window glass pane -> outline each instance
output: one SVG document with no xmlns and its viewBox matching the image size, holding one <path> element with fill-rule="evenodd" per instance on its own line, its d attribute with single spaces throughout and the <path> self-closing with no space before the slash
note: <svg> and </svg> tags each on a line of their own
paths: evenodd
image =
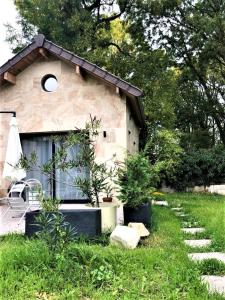
<svg viewBox="0 0 225 300">
<path fill-rule="evenodd" d="M 77 177 L 89 177 L 89 170 L 84 167 L 80 168 L 74 167 L 65 172 L 55 169 L 55 176 L 56 180 L 54 185 L 48 176 L 44 175 L 40 172 L 40 168 L 37 167 L 27 172 L 27 176 L 26 179 L 34 178 L 39 180 L 42 184 L 46 196 L 53 196 L 54 194 L 63 201 L 68 200 L 70 201 L 75 200 L 87 200 L 87 198 L 74 184 Z M 53 141 L 51 136 L 25 136 L 21 140 L 22 142 L 23 152 L 28 158 L 34 151 L 37 156 L 37 166 L 41 166 L 52 158 L 53 154 Z M 79 152 L 80 148 L 79 146 L 72 146 L 68 151 L 67 161 L 74 159 Z M 55 151 L 57 151 L 59 144 L 55 144 Z M 55 185 L 55 190 L 53 194 L 53 188 Z"/>
<path fill-rule="evenodd" d="M 51 77 L 49 77 L 44 83 L 44 89 L 49 92 L 55 91 L 57 89 L 58 83 L 56 79 L 57 78 Z"/>
<path fill-rule="evenodd" d="M 39 180 L 42 184 L 43 189 L 45 192 L 45 194 L 48 198 L 51 194 L 52 196 L 51 184 L 49 178 L 41 172 L 39 166 L 41 166 L 48 161 L 52 156 L 52 143 L 49 137 L 43 136 L 41 137 L 37 136 L 39 137 L 32 136 L 34 137 L 27 137 L 22 139 L 23 154 L 27 156 L 28 158 L 30 157 L 32 153 L 36 153 L 37 159 L 37 166 L 33 166 L 32 170 L 27 171 L 27 175 L 26 179 L 31 179 L 31 178 Z"/>
<path fill-rule="evenodd" d="M 66 200 L 73 200 L 75 199 L 80 200 L 87 199 L 87 196 L 83 194 L 81 190 L 77 187 L 76 186 L 76 179 L 79 177 L 88 177 L 89 175 L 88 169 L 84 167 L 74 167 L 70 169 L 69 169 L 65 172 L 59 171 L 61 170 L 56 170 L 56 197 Z M 77 146 L 70 147 L 68 150 L 67 162 L 72 161 L 76 158 L 76 157 L 79 152 L 80 148 L 77 144 Z M 56 152 L 57 150 L 57 144 L 56 146 Z"/>
</svg>

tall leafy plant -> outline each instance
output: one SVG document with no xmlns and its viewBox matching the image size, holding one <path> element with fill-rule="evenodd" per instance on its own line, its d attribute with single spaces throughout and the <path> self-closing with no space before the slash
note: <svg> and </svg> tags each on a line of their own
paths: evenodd
<svg viewBox="0 0 225 300">
<path fill-rule="evenodd" d="M 151 181 L 151 172 L 149 164 L 148 159 L 144 157 L 140 152 L 136 154 L 130 155 L 125 159 L 123 166 L 118 169 L 118 180 L 117 180 L 119 196 L 117 197 L 127 206 L 132 207 L 136 207 L 140 205 L 148 202 L 150 197 Z"/>
<path fill-rule="evenodd" d="M 77 233 L 75 228 L 70 225 L 65 219 L 65 216 L 59 211 L 60 199 L 47 198 L 47 199 L 43 197 L 43 193 L 40 193 L 40 200 L 42 209 L 36 218 L 36 224 L 34 224 L 38 227 L 37 236 L 45 242 L 48 248 L 54 256 L 60 254 L 62 254 L 70 242 L 75 239 Z"/>
<path fill-rule="evenodd" d="M 24 168 L 31 169 L 35 166 L 41 172 L 47 175 L 50 181 L 60 180 L 56 179 L 54 169 L 56 169 L 68 174 L 71 179 L 69 171 L 75 168 L 81 171 L 79 177 L 72 178 L 70 182 L 60 182 L 66 185 L 71 185 L 75 188 L 79 188 L 82 192 L 84 196 L 87 196 L 91 203 L 99 208 L 100 194 L 109 188 L 110 180 L 113 176 L 114 170 L 107 167 L 106 162 L 97 162 L 96 151 L 96 145 L 100 127 L 100 121 L 95 117 L 90 116 L 90 120 L 85 125 L 85 129 L 76 128 L 77 130 L 72 132 L 65 136 L 57 136 L 53 137 L 55 145 L 57 143 L 56 151 L 51 159 L 42 165 L 37 167 L 37 158 L 35 153 L 32 154 L 30 158 L 24 157 L 20 162 Z M 73 157 L 68 155 L 70 149 L 76 146 L 80 149 Z M 82 171 L 85 167 L 89 172 L 89 176 L 83 176 Z"/>
<path fill-rule="evenodd" d="M 89 169 L 90 175 L 89 177 L 80 177 L 76 179 L 76 185 L 80 188 L 84 195 L 87 195 L 92 204 L 99 207 L 100 194 L 106 190 L 109 185 L 109 181 L 112 176 L 112 169 L 109 170 L 105 162 L 101 163 L 97 162 L 96 155 L 96 144 L 97 138 L 99 134 L 100 122 L 96 117 L 90 117 L 90 121 L 85 124 L 85 130 L 79 130 L 78 133 L 73 133 L 72 141 L 74 138 L 75 143 L 79 144 L 81 148 L 78 156 L 77 161 L 80 166 L 85 166 Z"/>
</svg>

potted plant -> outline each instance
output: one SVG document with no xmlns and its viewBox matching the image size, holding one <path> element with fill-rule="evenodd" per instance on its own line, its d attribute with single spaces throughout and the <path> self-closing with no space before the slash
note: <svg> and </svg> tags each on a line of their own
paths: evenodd
<svg viewBox="0 0 225 300">
<path fill-rule="evenodd" d="M 102 230 L 107 231 L 114 228 L 116 225 L 116 217 L 117 205 L 108 205 L 105 203 L 100 203 L 100 195 L 105 192 L 107 196 L 107 202 L 110 202 L 112 194 L 112 188 L 110 182 L 113 176 L 114 172 L 114 168 L 108 168 L 105 162 L 101 163 L 97 161 L 96 156 L 95 147 L 96 149 L 96 139 L 99 134 L 100 120 L 90 117 L 90 122 L 87 122 L 86 125 L 85 130 L 79 130 L 75 138 L 78 144 L 82 145 L 80 153 L 77 158 L 77 164 L 88 168 L 90 172 L 90 176 L 85 178 L 80 177 L 76 180 L 75 184 L 79 187 L 83 194 L 88 196 L 92 205 L 96 207 L 101 209 L 101 216 Z M 88 133 L 88 139 L 87 136 L 87 131 Z"/>
<path fill-rule="evenodd" d="M 110 196 L 110 181 L 112 177 L 112 173 L 113 169 L 108 167 L 105 162 L 98 162 L 96 158 L 96 140 L 99 134 L 100 121 L 95 117 L 90 117 L 90 121 L 86 123 L 84 129 L 77 128 L 76 132 L 72 132 L 64 137 L 63 138 L 55 136 L 53 141 L 58 142 L 58 145 L 53 158 L 43 165 L 41 167 L 41 171 L 53 181 L 55 180 L 54 174 L 52 171 L 54 168 L 61 171 L 66 172 L 74 168 L 87 168 L 89 172 L 89 176 L 85 176 L 75 177 L 69 185 L 78 188 L 82 191 L 83 195 L 87 197 L 92 206 L 96 207 L 96 213 L 100 219 L 103 229 L 115 227 L 116 221 L 116 205 L 107 208 L 106 206 L 100 207 L 100 196 L 106 190 Z M 24 158 L 23 161 L 25 167 L 29 169 L 31 165 L 36 165 L 36 155 L 33 155 L 30 159 Z M 72 157 L 69 157 L 66 150 L 74 146 L 79 146 L 79 153 L 78 153 Z M 91 209 L 90 212 L 91 215 L 95 210 Z M 67 184 L 67 181 L 62 183 Z M 108 218 L 110 214 L 111 218 Z"/>
<path fill-rule="evenodd" d="M 112 190 L 113 190 L 111 185 L 109 184 L 107 184 L 104 190 L 104 191 L 106 195 L 106 196 L 102 198 L 103 200 L 103 202 L 107 202 L 108 203 L 112 202 L 113 197 Z"/>
<path fill-rule="evenodd" d="M 127 224 L 130 222 L 139 222 L 143 223 L 148 226 L 150 225 L 151 221 L 151 215 L 150 186 L 150 168 L 148 160 L 142 155 L 144 154 L 136 153 L 138 154 L 128 155 L 122 167 L 118 168 L 118 177 L 117 181 L 119 194 L 118 197 L 124 204 L 123 208 L 124 214 L 124 223 Z"/>
<path fill-rule="evenodd" d="M 92 237 L 96 236 L 101 234 L 101 212 L 97 209 L 59 209 L 60 203 L 60 199 L 50 198 L 44 198 L 44 195 L 42 191 L 39 192 L 39 197 L 41 209 L 33 210 L 26 213 L 25 220 L 25 236 L 31 237 L 38 233 L 40 236 L 47 235 L 51 241 L 51 236 L 57 236 L 58 234 L 59 239 L 62 231 L 62 237 L 66 238 L 67 234 L 73 231 L 78 235 Z M 63 233 L 65 230 L 65 234 Z"/>
</svg>

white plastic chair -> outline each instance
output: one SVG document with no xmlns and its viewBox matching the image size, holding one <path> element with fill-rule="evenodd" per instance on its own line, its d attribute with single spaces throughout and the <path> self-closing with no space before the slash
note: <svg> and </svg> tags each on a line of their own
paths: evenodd
<svg viewBox="0 0 225 300">
<path fill-rule="evenodd" d="M 3 219 L 9 211 L 22 212 L 22 216 L 21 216 L 19 221 L 18 224 L 18 226 L 26 213 L 29 209 L 29 203 L 22 197 L 22 193 L 23 193 L 26 187 L 26 182 L 21 181 L 19 182 L 13 183 L 7 195 L 4 199 L 7 201 L 8 205 L 8 207 L 4 213 L 2 217 Z"/>
<path fill-rule="evenodd" d="M 40 181 L 32 178 L 25 181 L 26 185 L 27 185 L 26 196 L 26 200 L 28 201 L 29 205 L 30 208 L 35 207 L 41 208 L 40 207 L 40 198 L 43 192 L 42 187 L 42 185 Z"/>
</svg>

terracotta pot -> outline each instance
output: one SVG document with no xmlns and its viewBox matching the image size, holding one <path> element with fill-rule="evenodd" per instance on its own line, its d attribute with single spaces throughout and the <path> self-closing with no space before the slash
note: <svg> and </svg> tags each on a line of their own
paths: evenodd
<svg viewBox="0 0 225 300">
<path fill-rule="evenodd" d="M 112 202 L 112 197 L 103 197 L 103 202 Z"/>
</svg>

